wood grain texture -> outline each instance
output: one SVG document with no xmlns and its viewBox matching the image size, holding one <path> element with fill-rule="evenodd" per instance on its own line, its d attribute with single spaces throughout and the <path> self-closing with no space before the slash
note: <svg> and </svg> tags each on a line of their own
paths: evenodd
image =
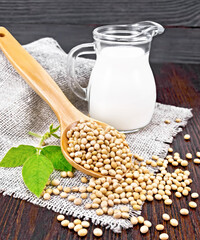
<svg viewBox="0 0 200 240">
<path fill-rule="evenodd" d="M 132 23 L 146 19 L 150 19 L 154 21 L 157 21 L 164 25 L 183 26 L 200 26 L 200 17 L 199 13 L 200 9 L 200 1 L 196 0 L 184 1 L 186 0 L 165 0 L 167 1 L 159 0 L 136 0 L 132 1 L 128 0 L 104 0 L 100 1 L 96 0 L 53 0 L 16 0 L 18 1 L 11 0 L 7 1 L 5 0 L 1 0 L 0 5 L 1 12 L 0 17 L 0 23 L 5 24 L 14 22 L 19 23 L 39 23 L 37 24 L 45 23 L 50 24 L 54 23 L 59 24 L 100 24 L 123 23 Z"/>
<path fill-rule="evenodd" d="M 170 62 L 175 63 L 200 63 L 200 28 L 178 28 L 170 27 L 165 30 L 164 34 L 154 38 L 152 45 L 150 58 L 151 62 L 158 63 Z M 58 25 L 32 24 L 19 24 L 13 23 L 11 24 L 5 24 L 5 26 L 16 38 L 21 44 L 26 44 L 40 38 L 47 37 L 52 37 L 57 40 L 65 52 L 69 52 L 71 48 L 79 44 L 93 41 L 92 32 L 95 26 L 70 25 Z"/>
<path fill-rule="evenodd" d="M 162 103 L 185 107 L 192 107 L 194 116 L 188 123 L 181 133 L 176 136 L 173 142 L 172 147 L 183 156 L 189 151 L 194 155 L 197 150 L 200 151 L 200 88 L 199 80 L 200 76 L 199 65 L 179 64 L 153 64 L 153 68 L 156 78 L 158 98 L 157 100 Z M 53 212 L 18 199 L 0 194 L 0 240 L 55 240 L 59 239 L 61 240 L 98 239 L 92 236 L 93 224 L 89 229 L 88 237 L 80 238 L 73 231 L 62 228 L 56 219 L 57 214 Z M 163 223 L 161 216 L 165 212 L 179 220 L 179 226 L 176 228 L 171 227 L 168 223 L 164 223 L 166 231 L 169 235 L 169 239 L 174 240 L 200 240 L 200 207 L 194 210 L 190 210 L 189 216 L 180 216 L 179 211 L 181 208 L 186 207 L 191 198 L 188 196 L 179 200 L 172 195 L 173 203 L 171 207 L 165 205 L 161 202 L 155 200 L 151 203 L 145 203 L 143 208 L 142 215 L 154 223 L 148 234 L 142 236 L 139 232 L 139 225 L 131 229 L 122 231 L 122 234 L 115 234 L 111 231 L 103 229 L 104 233 L 100 240 L 155 240 L 159 239 L 159 235 L 154 226 L 159 223 Z M 200 192 L 199 175 L 200 177 L 200 166 L 196 165 L 190 160 L 187 169 L 191 172 L 191 176 L 193 180 L 191 187 L 193 192 Z M 191 140 L 187 142 L 182 137 L 187 133 L 191 135 Z M 169 171 L 173 171 L 176 167 L 169 167 Z M 196 201 L 199 207 L 200 202 L 198 198 Z M 67 216 L 67 219 L 72 220 L 73 218 Z"/>
</svg>

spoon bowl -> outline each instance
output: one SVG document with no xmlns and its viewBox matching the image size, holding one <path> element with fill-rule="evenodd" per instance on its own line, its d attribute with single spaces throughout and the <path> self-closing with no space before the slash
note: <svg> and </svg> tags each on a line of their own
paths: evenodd
<svg viewBox="0 0 200 240">
<path fill-rule="evenodd" d="M 71 165 L 75 168 L 86 174 L 97 178 L 103 176 L 102 174 L 91 170 L 86 169 L 80 165 L 75 162 L 73 158 L 71 158 L 67 150 L 68 146 L 68 141 L 66 133 L 71 128 L 75 126 L 80 119 L 96 121 L 99 124 L 105 129 L 108 125 L 104 123 L 95 120 L 85 115 L 76 108 L 70 102 L 59 87 L 55 82 L 39 63 L 29 54 L 9 32 L 8 30 L 3 27 L 0 27 L 0 48 L 4 53 L 7 58 L 16 70 L 37 94 L 49 105 L 56 115 L 60 123 L 61 127 L 61 149 L 64 156 Z"/>
</svg>

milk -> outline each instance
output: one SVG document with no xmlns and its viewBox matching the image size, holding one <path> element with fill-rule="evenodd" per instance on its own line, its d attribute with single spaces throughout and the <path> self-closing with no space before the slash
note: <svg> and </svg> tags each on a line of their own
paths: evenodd
<svg viewBox="0 0 200 240">
<path fill-rule="evenodd" d="M 97 57 L 95 65 L 92 71 L 87 92 L 89 103 L 89 113 L 92 118 L 105 122 L 119 130 L 130 130 L 142 128 L 150 122 L 154 109 L 156 98 L 156 89 L 154 79 L 148 60 L 149 54 L 144 52 L 143 48 L 135 47 L 118 46 L 116 47 L 106 47 L 101 50 Z"/>
</svg>

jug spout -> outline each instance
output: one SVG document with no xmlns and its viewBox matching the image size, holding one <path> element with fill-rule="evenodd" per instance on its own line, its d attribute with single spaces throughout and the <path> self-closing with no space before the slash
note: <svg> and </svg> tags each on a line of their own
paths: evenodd
<svg viewBox="0 0 200 240">
<path fill-rule="evenodd" d="M 151 41 L 153 37 L 164 32 L 164 27 L 157 23 L 152 21 L 142 21 L 134 24 L 120 25 L 113 25 L 101 26 L 97 28 L 93 31 L 93 34 L 94 40 L 98 41 L 101 40 L 105 42 L 116 42 L 122 44 L 129 44 L 131 43 L 136 45 L 137 44 L 141 44 L 146 43 Z"/>
<path fill-rule="evenodd" d="M 132 25 L 135 28 L 141 33 L 139 34 L 146 35 L 150 35 L 152 37 L 157 36 L 155 35 L 162 34 L 164 31 L 164 27 L 161 25 L 155 22 L 151 21 L 143 21 Z"/>
</svg>

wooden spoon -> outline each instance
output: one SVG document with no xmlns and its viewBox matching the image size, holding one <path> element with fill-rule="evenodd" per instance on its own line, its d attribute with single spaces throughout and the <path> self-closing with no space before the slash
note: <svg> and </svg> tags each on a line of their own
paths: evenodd
<svg viewBox="0 0 200 240">
<path fill-rule="evenodd" d="M 61 147 L 63 154 L 67 160 L 72 166 L 86 174 L 90 175 L 97 178 L 102 176 L 102 174 L 86 169 L 80 165 L 75 162 L 70 156 L 67 150 L 68 144 L 66 133 L 72 126 L 76 125 L 76 122 L 81 119 L 94 120 L 90 118 L 82 113 L 74 107 L 61 90 L 58 86 L 50 76 L 44 69 L 18 42 L 4 27 L 0 27 L 0 48 L 4 53 L 7 58 L 16 70 L 40 97 L 49 105 L 56 115 L 60 123 L 61 127 Z M 104 123 L 95 120 L 99 124 L 105 129 L 108 125 Z"/>
</svg>

